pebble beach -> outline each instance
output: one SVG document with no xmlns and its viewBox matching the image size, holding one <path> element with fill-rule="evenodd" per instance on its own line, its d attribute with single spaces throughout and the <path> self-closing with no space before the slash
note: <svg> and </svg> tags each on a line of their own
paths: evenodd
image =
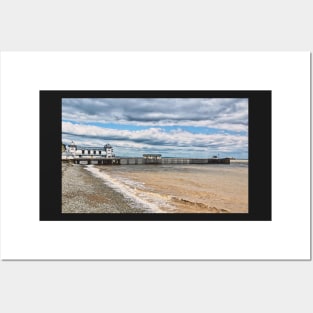
<svg viewBox="0 0 313 313">
<path fill-rule="evenodd" d="M 125 202 L 124 197 L 120 194 L 104 184 L 100 178 L 94 177 L 84 169 L 84 166 L 67 163 L 62 163 L 62 213 L 143 213 L 144 211 L 140 209 L 128 206 Z"/>
</svg>

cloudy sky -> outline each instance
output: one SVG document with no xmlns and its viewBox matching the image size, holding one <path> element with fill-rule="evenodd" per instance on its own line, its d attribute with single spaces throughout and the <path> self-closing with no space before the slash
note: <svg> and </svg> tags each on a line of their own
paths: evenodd
<svg viewBox="0 0 313 313">
<path fill-rule="evenodd" d="M 68 144 L 73 140 L 78 146 L 102 146 L 108 142 L 112 145 L 117 156 L 141 156 L 145 153 L 159 153 L 166 157 L 211 157 L 216 154 L 222 157 L 248 158 L 248 99 L 181 98 L 65 98 L 62 101 L 62 142 Z"/>
</svg>

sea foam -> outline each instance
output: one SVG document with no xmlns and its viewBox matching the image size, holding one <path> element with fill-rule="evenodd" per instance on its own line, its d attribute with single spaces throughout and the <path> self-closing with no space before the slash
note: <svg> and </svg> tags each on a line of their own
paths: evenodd
<svg viewBox="0 0 313 313">
<path fill-rule="evenodd" d="M 162 213 L 163 211 L 159 208 L 160 202 L 153 198 L 148 196 L 148 193 L 146 193 L 142 190 L 144 186 L 143 184 L 134 181 L 128 180 L 130 179 L 125 180 L 113 177 L 106 173 L 105 173 L 92 165 L 88 165 L 85 169 L 90 172 L 94 176 L 99 178 L 108 186 L 123 195 L 129 204 L 140 208 L 145 209 L 153 213 Z M 136 188 L 141 187 L 139 190 Z"/>
</svg>

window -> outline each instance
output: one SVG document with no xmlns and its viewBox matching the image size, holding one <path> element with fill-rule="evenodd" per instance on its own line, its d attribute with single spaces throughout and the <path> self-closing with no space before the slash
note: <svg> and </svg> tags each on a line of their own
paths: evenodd
<svg viewBox="0 0 313 313">
<path fill-rule="evenodd" d="M 88 150 L 88 154 L 90 154 L 90 150 Z"/>
<path fill-rule="evenodd" d="M 93 153 L 96 154 L 96 150 L 95 149 Z"/>
<path fill-rule="evenodd" d="M 85 154 L 85 150 L 82 150 L 82 154 Z"/>
</svg>

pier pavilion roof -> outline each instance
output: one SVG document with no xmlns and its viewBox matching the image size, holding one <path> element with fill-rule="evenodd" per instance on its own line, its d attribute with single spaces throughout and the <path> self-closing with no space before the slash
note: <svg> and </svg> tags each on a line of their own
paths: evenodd
<svg viewBox="0 0 313 313">
<path fill-rule="evenodd" d="M 102 146 L 78 146 L 77 149 L 80 150 L 104 150 L 104 147 Z"/>
</svg>

